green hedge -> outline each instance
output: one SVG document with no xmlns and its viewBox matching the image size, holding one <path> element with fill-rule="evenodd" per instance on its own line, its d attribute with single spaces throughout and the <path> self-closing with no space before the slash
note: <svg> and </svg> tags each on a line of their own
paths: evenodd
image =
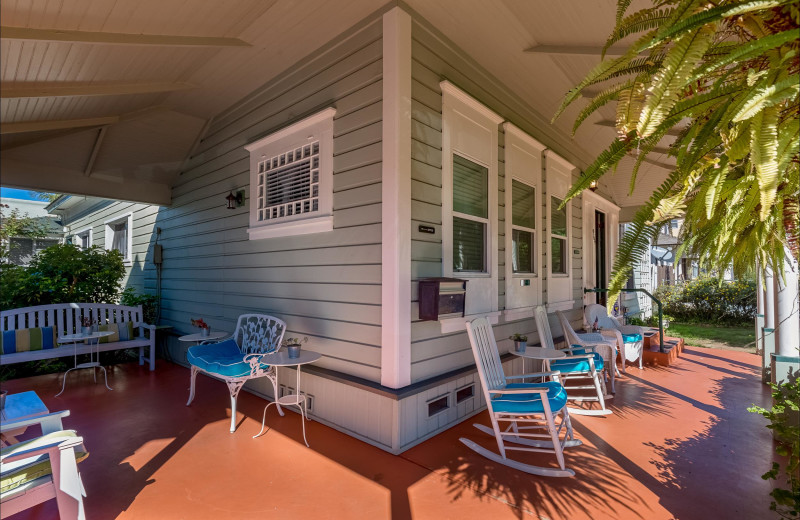
<svg viewBox="0 0 800 520">
<path fill-rule="evenodd" d="M 736 325 L 752 324 L 755 317 L 757 305 L 756 294 L 756 283 L 751 280 L 741 280 L 730 282 L 721 281 L 716 278 L 706 277 L 674 285 L 661 285 L 656 292 L 656 297 L 664 304 L 663 313 L 671 315 L 679 322 Z"/>
</svg>

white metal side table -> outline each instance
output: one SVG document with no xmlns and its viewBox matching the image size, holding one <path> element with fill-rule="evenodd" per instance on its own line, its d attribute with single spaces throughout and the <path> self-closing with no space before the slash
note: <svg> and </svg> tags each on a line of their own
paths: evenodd
<svg viewBox="0 0 800 520">
<path fill-rule="evenodd" d="M 65 335 L 57 338 L 58 344 L 72 343 L 74 350 L 74 367 L 69 369 L 65 373 L 61 391 L 55 396 L 57 397 L 64 392 L 68 373 L 74 370 L 86 368 L 99 368 L 103 371 L 106 389 L 113 390 L 108 384 L 107 379 L 107 372 L 104 366 L 99 363 L 99 343 L 101 338 L 114 334 L 114 331 L 100 331 L 87 334 L 77 334 Z M 77 364 L 77 348 L 78 342 L 87 341 L 89 348 L 90 361 L 85 363 Z M 95 370 L 93 370 L 95 384 L 97 379 Z M 93 352 L 92 345 L 96 347 Z"/>
<path fill-rule="evenodd" d="M 525 359 L 535 359 L 542 360 L 544 363 L 543 371 L 550 371 L 550 361 L 556 359 L 566 358 L 566 353 L 562 351 L 543 347 L 527 347 L 524 351 L 520 352 L 515 350 L 510 350 L 511 353 L 523 358 L 523 373 L 525 373 Z"/>
<path fill-rule="evenodd" d="M 302 349 L 298 358 L 289 358 L 287 350 L 281 350 L 267 355 L 261 358 L 261 363 L 270 365 L 276 367 L 276 381 L 278 377 L 277 367 L 281 367 L 296 366 L 296 379 L 295 394 L 287 395 L 280 397 L 275 395 L 275 402 L 270 402 L 266 405 L 262 419 L 262 426 L 261 431 L 252 438 L 260 437 L 265 432 L 265 423 L 266 413 L 269 406 L 276 403 L 282 406 L 297 406 L 301 414 L 301 421 L 303 428 L 303 435 L 306 446 L 310 447 L 306 439 L 305 426 L 305 421 L 310 419 L 307 418 L 308 413 L 306 407 L 306 396 L 300 392 L 300 369 L 301 365 L 312 363 L 318 360 L 322 356 L 319 353 Z"/>
<path fill-rule="evenodd" d="M 216 331 L 214 332 L 209 332 L 209 334 L 204 336 L 202 333 L 196 333 L 185 335 L 178 337 L 178 341 L 185 342 L 195 342 L 197 345 L 204 341 L 211 341 L 221 339 L 226 337 L 230 335 L 229 333 L 221 331 Z"/>
</svg>

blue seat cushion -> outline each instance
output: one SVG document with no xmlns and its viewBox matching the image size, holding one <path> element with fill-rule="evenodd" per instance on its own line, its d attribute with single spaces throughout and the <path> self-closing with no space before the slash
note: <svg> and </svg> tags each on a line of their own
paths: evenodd
<svg viewBox="0 0 800 520">
<path fill-rule="evenodd" d="M 543 413 L 544 409 L 541 395 L 537 393 L 531 393 L 529 394 L 510 394 L 500 395 L 492 400 L 492 410 L 495 412 L 521 414 Z M 542 383 L 522 383 L 510 384 L 505 387 L 509 389 L 547 388 L 547 398 L 551 411 L 554 413 L 560 410 L 566 405 L 567 397 L 566 389 L 559 383 L 550 381 Z"/>
<path fill-rule="evenodd" d="M 637 342 L 642 341 L 643 338 L 641 334 L 622 334 L 623 342 L 626 343 L 633 343 Z"/>
<path fill-rule="evenodd" d="M 242 377 L 251 374 L 250 364 L 244 361 L 244 355 L 240 351 L 238 346 L 232 338 L 221 342 L 190 347 L 187 354 L 187 362 L 207 372 L 229 377 Z M 267 370 L 269 365 L 261 364 L 262 370 Z"/>
<path fill-rule="evenodd" d="M 560 359 L 551 361 L 550 366 L 551 370 L 557 370 L 563 373 L 587 372 L 591 369 L 587 358 L 571 359 L 568 357 L 565 359 Z M 592 353 L 595 368 L 598 372 L 603 369 L 604 365 L 602 357 L 597 353 Z"/>
</svg>

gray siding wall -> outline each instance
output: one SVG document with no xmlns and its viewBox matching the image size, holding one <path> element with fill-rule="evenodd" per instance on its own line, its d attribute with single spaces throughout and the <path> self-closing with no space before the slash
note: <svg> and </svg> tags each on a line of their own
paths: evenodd
<svg viewBox="0 0 800 520">
<path fill-rule="evenodd" d="M 489 108 L 542 142 L 547 142 L 546 137 L 534 130 L 520 101 L 507 94 L 499 83 L 440 35 L 415 19 L 412 28 L 412 178 L 411 182 L 412 256 L 412 288 L 411 369 L 412 383 L 455 369 L 472 364 L 474 360 L 466 333 L 442 334 L 439 322 L 418 320 L 418 281 L 422 278 L 442 276 L 442 174 L 442 94 L 438 84 L 441 80 L 448 79 Z M 575 325 L 580 325 L 582 292 L 582 203 L 579 197 L 572 201 L 572 245 L 573 297 L 576 309 L 567 313 Z M 504 134 L 498 127 L 499 187 L 499 265 L 498 302 L 501 312 L 505 307 L 505 251 Z M 538 342 L 534 319 L 506 322 L 501 315 L 500 321 L 494 328 L 501 354 L 513 346 L 506 338 L 514 332 L 527 333 L 531 342 Z M 539 234 L 544 254 L 541 270 L 545 277 L 548 263 L 547 251 L 548 241 L 543 232 Z M 436 234 L 422 234 L 417 231 L 419 224 L 434 226 Z M 560 337 L 560 328 L 555 320 L 551 319 L 552 332 Z M 546 285 L 542 283 L 543 302 L 547 302 Z M 541 185 L 545 195 L 547 189 L 545 172 Z M 546 198 L 542 197 L 541 213 L 544 217 Z M 569 157 L 566 151 L 555 149 L 557 153 Z"/>
<path fill-rule="evenodd" d="M 133 287 L 139 292 L 155 292 L 155 267 L 152 262 L 152 252 L 151 245 L 155 238 L 155 223 L 158 218 L 159 210 L 158 206 L 126 202 L 111 202 L 103 208 L 69 222 L 68 237 L 88 228 L 92 228 L 92 245 L 104 248 L 106 235 L 105 222 L 127 214 L 132 213 L 132 260 L 131 265 L 126 267 L 126 274 L 123 280 L 124 287 Z"/>
<path fill-rule="evenodd" d="M 319 365 L 380 382 L 381 185 L 382 53 L 381 24 L 379 19 L 350 31 L 274 82 L 268 84 L 215 119 L 173 189 L 173 205 L 159 212 L 156 225 L 162 229 L 161 242 L 164 246 L 162 322 L 181 332 L 191 332 L 190 318 L 203 317 L 213 329 L 232 331 L 240 314 L 251 312 L 272 314 L 288 322 L 288 335 L 309 337 L 308 348 L 325 354 Z M 243 146 L 331 105 L 338 109 L 334 121 L 334 231 L 323 233 L 248 241 L 250 190 L 249 155 Z M 243 188 L 247 190 L 247 206 L 227 211 L 224 199 L 229 191 Z"/>
</svg>

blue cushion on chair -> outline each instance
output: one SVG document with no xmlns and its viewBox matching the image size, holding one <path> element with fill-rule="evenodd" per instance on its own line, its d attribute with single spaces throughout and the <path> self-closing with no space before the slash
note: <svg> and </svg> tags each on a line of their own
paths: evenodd
<svg viewBox="0 0 800 520">
<path fill-rule="evenodd" d="M 568 357 L 565 359 L 560 359 L 551 361 L 550 366 L 551 370 L 557 370 L 564 373 L 581 372 L 588 372 L 590 369 L 588 359 L 584 358 L 578 359 L 571 359 Z M 596 370 L 599 371 L 603 369 L 604 365 L 602 357 L 597 353 L 592 353 L 594 360 L 594 365 Z"/>
<path fill-rule="evenodd" d="M 622 334 L 623 342 L 626 343 L 633 343 L 641 341 L 643 339 L 641 334 Z"/>
<path fill-rule="evenodd" d="M 230 377 L 242 377 L 251 374 L 250 364 L 244 361 L 244 355 L 240 351 L 238 346 L 232 338 L 221 342 L 190 347 L 187 354 L 187 362 L 207 372 Z M 267 370 L 269 365 L 261 364 L 262 369 Z"/>
<path fill-rule="evenodd" d="M 507 394 L 499 396 L 492 400 L 492 410 L 495 412 L 525 414 L 536 413 L 541 413 L 544 411 L 541 396 L 537 393 L 532 393 L 528 394 Z M 547 388 L 547 398 L 552 412 L 554 413 L 560 410 L 565 406 L 567 399 L 567 393 L 561 384 L 553 381 L 542 383 L 525 383 L 511 384 L 507 385 L 506 389 L 543 388 Z"/>
</svg>

